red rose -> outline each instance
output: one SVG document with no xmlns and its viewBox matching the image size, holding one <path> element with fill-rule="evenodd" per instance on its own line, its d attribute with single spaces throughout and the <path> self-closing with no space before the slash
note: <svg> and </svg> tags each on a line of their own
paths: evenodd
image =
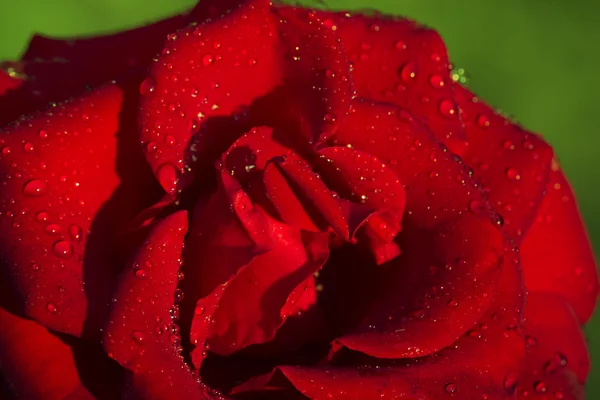
<svg viewBox="0 0 600 400">
<path fill-rule="evenodd" d="M 22 60 L 5 66 L 8 73 L 0 77 L 1 122 L 7 124 L 0 137 L 2 304 L 0 310 L 0 364 L 6 390 L 23 399 L 214 399 L 229 396 L 242 399 L 447 399 L 581 399 L 590 361 L 580 328 L 592 314 L 599 288 L 595 264 L 572 192 L 545 141 L 497 114 L 451 77 L 445 45 L 435 32 L 406 19 L 313 11 L 253 0 L 244 2 L 202 1 L 192 12 L 118 35 L 71 41 L 35 37 Z"/>
</svg>

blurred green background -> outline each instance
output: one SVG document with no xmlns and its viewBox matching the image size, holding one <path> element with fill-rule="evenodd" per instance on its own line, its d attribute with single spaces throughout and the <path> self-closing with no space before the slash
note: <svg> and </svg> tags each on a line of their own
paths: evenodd
<svg viewBox="0 0 600 400">
<path fill-rule="evenodd" d="M 313 0 L 312 4 L 321 3 L 333 8 L 361 9 L 366 8 L 408 16 L 437 29 L 446 41 L 453 62 L 468 72 L 470 87 L 484 99 L 512 115 L 528 129 L 542 133 L 553 145 L 574 187 L 596 251 L 600 256 L 600 211 L 596 206 L 600 193 L 600 169 L 594 166 L 600 157 L 600 133 L 596 132 L 600 101 L 600 73 L 597 68 L 600 58 L 597 47 L 600 42 L 600 26 L 597 22 L 598 2 L 582 0 Z M 139 25 L 187 9 L 197 0 L 22 0 L 18 1 L 0 1 L 0 60 L 17 59 L 33 32 L 64 36 L 110 32 Z M 589 399 L 600 399 L 600 312 L 587 328 L 594 366 L 587 388 Z"/>
</svg>

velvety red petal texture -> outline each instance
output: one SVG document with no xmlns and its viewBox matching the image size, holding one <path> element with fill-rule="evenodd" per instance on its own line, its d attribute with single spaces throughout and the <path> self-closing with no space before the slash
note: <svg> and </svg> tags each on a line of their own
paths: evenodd
<svg viewBox="0 0 600 400">
<path fill-rule="evenodd" d="M 339 129 L 334 138 L 335 144 L 347 144 L 376 156 L 387 164 L 404 185 L 406 193 L 406 210 L 403 223 L 404 229 L 397 239 L 403 254 L 392 261 L 376 285 L 380 298 L 372 305 L 372 309 L 359 331 L 339 340 L 343 344 L 371 355 L 384 358 L 415 357 L 431 354 L 450 344 L 476 323 L 485 311 L 499 270 L 502 247 L 501 232 L 494 226 L 490 212 L 486 209 L 483 194 L 471 181 L 467 170 L 437 144 L 422 125 L 412 120 L 409 115 L 393 106 L 359 102 L 354 105 L 344 125 Z M 372 136 L 364 132 L 378 132 Z"/>
<path fill-rule="evenodd" d="M 439 140 L 449 144 L 465 138 L 458 112 L 450 74 L 449 63 L 446 48 L 438 33 L 407 19 L 381 15 L 369 16 L 347 13 L 332 13 L 318 12 L 326 25 L 338 34 L 352 64 L 352 78 L 359 96 L 373 100 L 390 102 L 407 109 L 426 124 Z"/>
<path fill-rule="evenodd" d="M 520 375 L 517 389 L 518 399 L 559 399 L 572 400 L 585 398 L 583 385 L 589 371 L 590 363 L 586 343 L 575 315 L 564 299 L 557 295 L 548 293 L 530 293 L 527 298 L 527 305 L 525 309 L 525 321 L 526 342 L 528 347 L 526 363 Z"/>
<path fill-rule="evenodd" d="M 493 111 L 492 109 L 462 86 L 455 85 L 455 91 L 469 146 L 461 155 L 466 164 L 473 168 L 475 178 L 483 187 L 492 206 L 504 219 L 504 228 L 517 242 L 521 241 L 532 223 L 541 203 L 548 179 L 553 152 L 549 145 L 538 136 L 524 130 L 519 126 Z"/>
<path fill-rule="evenodd" d="M 146 399 L 163 399 L 188 398 L 205 399 L 212 398 L 196 380 L 179 353 L 180 338 L 177 327 L 173 322 L 177 314 L 177 289 L 183 239 L 187 231 L 187 213 L 177 212 L 151 227 L 147 238 L 122 274 L 104 333 L 103 344 L 106 352 L 123 366 L 131 371 L 129 382 L 135 398 Z"/>
<path fill-rule="evenodd" d="M 572 307 L 582 325 L 588 320 L 594 310 L 600 288 L 595 260 L 576 202 L 575 197 L 563 173 L 556 162 L 554 162 L 544 198 L 537 214 L 533 225 L 522 244 L 521 248 L 527 289 L 532 292 L 546 292 L 560 294 Z"/>
<path fill-rule="evenodd" d="M 289 382 L 301 393 L 311 399 L 358 400 L 381 398 L 435 399 L 439 398 L 482 399 L 491 400 L 513 398 L 514 388 L 511 378 L 523 360 L 525 352 L 524 338 L 521 334 L 521 312 L 524 299 L 524 289 L 518 260 L 511 257 L 505 263 L 494 297 L 494 304 L 487 310 L 479 331 L 473 330 L 461 338 L 452 346 L 434 355 L 407 362 L 359 358 L 357 363 L 343 366 L 344 361 L 338 361 L 343 365 L 326 365 L 319 367 L 287 366 L 278 367 L 272 374 L 257 377 L 237 387 L 233 393 L 255 392 L 268 394 L 270 390 L 287 388 Z"/>
<path fill-rule="evenodd" d="M 151 182 L 144 166 L 132 164 L 136 160 L 135 153 L 128 154 L 125 162 L 122 158 L 132 141 L 121 132 L 119 116 L 123 98 L 122 90 L 112 84 L 74 100 L 66 102 L 21 120 L 3 130 L 0 136 L 1 149 L 0 162 L 3 195 L 1 204 L 0 225 L 1 254 L 3 266 L 28 315 L 47 327 L 75 335 L 97 335 L 109 298 L 115 270 L 119 265 L 116 258 L 118 226 L 136 213 L 145 196 L 151 197 Z"/>
<path fill-rule="evenodd" d="M 272 90 L 280 83 L 282 72 L 279 66 L 278 41 L 274 17 L 270 12 L 269 2 L 264 0 L 254 0 L 222 17 L 199 24 L 194 24 L 176 33 L 170 35 L 164 48 L 140 87 L 142 98 L 140 115 L 141 137 L 147 159 L 161 184 L 167 193 L 176 194 L 180 176 L 198 158 L 215 156 L 213 148 L 227 147 L 231 140 L 226 132 L 219 132 L 201 127 L 210 119 L 226 117 Z M 199 143 L 190 147 L 193 135 Z M 209 140 L 211 144 L 202 143 L 203 139 Z M 210 135 L 209 139 L 198 136 Z"/>
</svg>

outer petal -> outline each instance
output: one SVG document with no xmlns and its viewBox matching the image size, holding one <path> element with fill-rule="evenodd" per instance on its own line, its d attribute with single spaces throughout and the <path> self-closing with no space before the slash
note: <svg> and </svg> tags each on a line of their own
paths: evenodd
<svg viewBox="0 0 600 400">
<path fill-rule="evenodd" d="M 462 128 L 451 83 L 448 57 L 444 43 L 437 33 L 410 20 L 378 15 L 373 16 L 353 15 L 346 13 L 318 13 L 326 24 L 339 35 L 352 63 L 352 76 L 359 96 L 378 101 L 388 101 L 410 110 L 417 117 L 422 119 L 439 140 L 448 143 L 464 139 Z"/>
<path fill-rule="evenodd" d="M 527 298 L 525 330 L 528 344 L 527 361 L 519 377 L 517 392 L 519 399 L 557 399 L 572 400 L 585 398 L 583 386 L 590 366 L 590 362 L 585 340 L 579 326 L 579 322 L 570 307 L 560 296 L 546 293 L 530 293 Z"/>
<path fill-rule="evenodd" d="M 198 25 L 192 25 L 169 38 L 160 56 L 152 66 L 149 75 L 140 88 L 143 95 L 140 114 L 141 136 L 149 163 L 167 192 L 173 194 L 177 191 L 180 171 L 193 163 L 192 157 L 206 157 L 209 149 L 203 147 L 204 138 L 198 136 L 219 135 L 216 131 L 201 128 L 207 118 L 226 117 L 272 90 L 281 80 L 277 48 L 278 41 L 274 18 L 270 12 L 269 2 L 264 0 L 251 0 L 221 18 Z M 224 151 L 230 143 L 230 139 L 225 137 L 226 133 L 209 139 Z M 194 134 L 198 143 L 190 148 L 190 140 Z M 217 143 L 222 141 L 226 142 L 224 146 Z"/>
<path fill-rule="evenodd" d="M 432 140 L 422 126 L 392 106 L 376 105 L 363 102 L 355 105 L 346 122 L 335 135 L 334 142 L 349 145 L 376 156 L 388 165 L 404 185 L 406 193 L 406 210 L 403 222 L 405 228 L 396 241 L 404 253 L 390 264 L 378 278 L 379 299 L 371 307 L 370 315 L 361 326 L 357 333 L 341 339 L 343 344 L 375 356 L 390 358 L 423 356 L 437 351 L 453 342 L 478 321 L 485 311 L 500 265 L 500 259 L 503 249 L 501 232 L 495 228 L 482 194 L 472 182 L 466 170 Z"/>
<path fill-rule="evenodd" d="M 524 297 L 522 282 L 518 262 L 509 261 L 505 263 L 493 306 L 482 321 L 484 333 L 470 334 L 461 338 L 451 347 L 433 355 L 409 362 L 397 361 L 388 362 L 359 356 L 355 363 L 348 365 L 354 359 L 352 354 L 345 360 L 336 360 L 336 366 L 311 367 L 293 366 L 280 366 L 271 374 L 260 376 L 236 388 L 233 393 L 257 391 L 268 394 L 270 390 L 283 390 L 291 383 L 297 391 L 311 399 L 354 399 L 358 400 L 379 398 L 408 399 L 431 399 L 446 398 L 495 400 L 513 398 L 514 388 L 510 380 L 512 373 L 521 367 L 524 355 L 524 341 L 520 333 L 520 312 Z"/>
<path fill-rule="evenodd" d="M 600 287 L 595 259 L 582 221 L 579 213 L 574 195 L 563 173 L 554 162 L 544 199 L 531 229 L 527 234 L 521 246 L 526 286 L 530 292 L 546 292 L 560 294 L 572 307 L 582 325 L 588 320 L 596 304 Z"/>
<path fill-rule="evenodd" d="M 121 225 L 136 213 L 146 200 L 152 202 L 154 182 L 152 177 L 144 167 L 126 119 L 119 119 L 123 101 L 123 93 L 116 85 L 111 85 L 27 118 L 1 132 L 0 176 L 2 180 L 2 197 L 0 205 L 0 255 L 9 278 L 28 315 L 49 328 L 76 335 L 97 335 L 112 288 L 113 273 L 121 266 L 117 236 Z M 125 98 L 126 110 L 129 103 Z"/>
<path fill-rule="evenodd" d="M 146 240 L 132 260 L 130 266 L 123 271 L 115 297 L 104 335 L 103 344 L 106 352 L 124 367 L 132 371 L 130 378 L 131 392 L 135 398 L 146 399 L 169 399 L 184 398 L 207 399 L 212 398 L 196 381 L 190 370 L 185 365 L 177 347 L 180 340 L 176 327 L 172 322 L 176 311 L 174 304 L 177 295 L 178 273 L 181 262 L 180 256 L 183 245 L 183 238 L 187 230 L 187 213 L 178 212 L 157 223 L 151 230 Z"/>
<path fill-rule="evenodd" d="M 504 228 L 517 242 L 521 241 L 532 223 L 541 203 L 545 187 L 548 181 L 553 150 L 540 137 L 524 130 L 504 117 L 496 113 L 488 106 L 463 87 L 456 85 L 455 91 L 469 145 L 461 155 L 466 164 L 473 168 L 475 178 L 483 187 L 494 210 L 504 217 Z"/>
</svg>

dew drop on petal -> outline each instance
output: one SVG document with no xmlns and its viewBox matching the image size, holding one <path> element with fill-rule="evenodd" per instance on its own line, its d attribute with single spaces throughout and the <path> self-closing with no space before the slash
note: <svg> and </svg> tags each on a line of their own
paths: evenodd
<svg viewBox="0 0 600 400">
<path fill-rule="evenodd" d="M 47 190 L 47 184 L 42 181 L 38 179 L 34 179 L 27 182 L 23 187 L 23 195 L 30 197 L 40 197 L 44 195 Z"/>
<path fill-rule="evenodd" d="M 439 111 L 442 115 L 443 116 L 447 118 L 453 118 L 457 117 L 456 105 L 453 101 L 448 99 L 443 99 L 445 100 L 441 100 L 438 107 Z"/>
<path fill-rule="evenodd" d="M 444 390 L 448 393 L 452 394 L 456 392 L 457 389 L 456 384 L 452 383 L 449 383 L 445 385 Z"/>
<path fill-rule="evenodd" d="M 55 242 L 52 248 L 53 252 L 57 257 L 61 258 L 66 259 L 70 258 L 73 254 L 73 249 L 72 245 L 68 242 L 64 240 L 60 240 L 56 242 Z"/>
<path fill-rule="evenodd" d="M 403 65 L 400 70 L 399 73 L 400 78 L 405 82 L 410 82 L 416 77 L 417 69 L 416 63 L 411 61 Z"/>
<path fill-rule="evenodd" d="M 76 224 L 73 224 L 68 227 L 69 235 L 73 241 L 77 242 L 81 241 L 81 240 L 83 236 L 83 230 L 80 226 Z"/>
<path fill-rule="evenodd" d="M 440 75 L 435 74 L 431 76 L 429 80 L 430 84 L 433 88 L 441 88 L 445 85 L 444 78 Z"/>
<path fill-rule="evenodd" d="M 156 82 L 153 78 L 149 77 L 144 80 L 140 85 L 139 90 L 141 95 L 145 96 L 155 91 L 156 87 Z"/>
<path fill-rule="evenodd" d="M 55 304 L 51 302 L 49 302 L 46 304 L 46 308 L 48 312 L 52 313 L 56 313 L 58 310 Z"/>
<path fill-rule="evenodd" d="M 33 144 L 30 142 L 25 142 L 23 146 L 24 151 L 29 152 L 33 152 L 35 148 Z"/>
<path fill-rule="evenodd" d="M 170 163 L 165 163 L 160 166 L 157 171 L 157 177 L 159 182 L 166 192 L 172 195 L 176 193 L 177 191 L 178 177 L 178 173 L 174 165 Z"/>
<path fill-rule="evenodd" d="M 52 235 L 58 235 L 61 233 L 61 229 L 59 225 L 55 224 L 48 224 L 44 229 L 47 234 Z"/>
<path fill-rule="evenodd" d="M 49 218 L 49 213 L 45 211 L 41 211 L 36 214 L 36 220 L 41 223 L 47 222 Z"/>
</svg>

